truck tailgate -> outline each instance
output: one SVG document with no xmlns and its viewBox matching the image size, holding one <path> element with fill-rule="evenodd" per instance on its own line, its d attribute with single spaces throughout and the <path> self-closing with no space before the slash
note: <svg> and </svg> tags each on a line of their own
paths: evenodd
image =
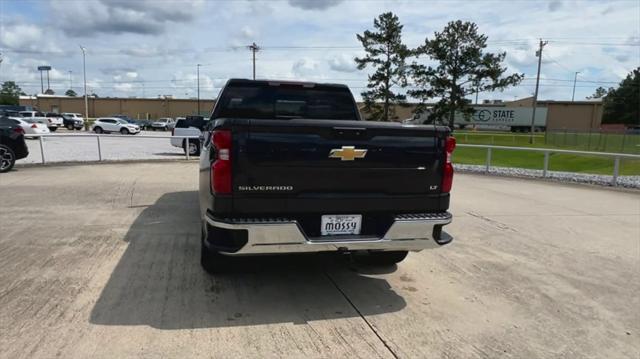
<svg viewBox="0 0 640 359">
<path fill-rule="evenodd" d="M 433 126 L 405 126 L 395 123 L 387 123 L 356 121 L 304 120 L 290 119 L 286 120 L 249 120 L 248 131 L 241 132 L 241 137 L 237 139 L 238 150 L 234 162 L 234 190 L 236 195 L 262 195 L 276 192 L 279 197 L 309 197 L 336 194 L 353 196 L 418 195 L 439 193 L 444 157 L 444 138 L 447 133 Z"/>
</svg>

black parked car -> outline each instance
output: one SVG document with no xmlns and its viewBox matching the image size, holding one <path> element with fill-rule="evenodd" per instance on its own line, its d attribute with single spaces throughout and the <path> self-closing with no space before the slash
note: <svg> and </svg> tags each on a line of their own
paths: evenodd
<svg viewBox="0 0 640 359">
<path fill-rule="evenodd" d="M 149 130 L 152 126 L 152 121 L 148 120 L 134 120 L 134 122 L 133 123 L 139 126 L 141 130 Z"/>
<path fill-rule="evenodd" d="M 25 142 L 24 135 L 24 130 L 18 125 L 17 125 L 11 120 L 5 117 L 0 117 L 0 173 L 7 172 L 13 168 L 16 160 L 24 158 L 28 156 L 28 148 Z"/>
<path fill-rule="evenodd" d="M 59 115 L 63 118 L 63 126 L 69 130 L 82 130 L 84 127 L 84 122 L 83 120 L 76 117 L 71 114 L 61 114 L 63 115 Z"/>
</svg>

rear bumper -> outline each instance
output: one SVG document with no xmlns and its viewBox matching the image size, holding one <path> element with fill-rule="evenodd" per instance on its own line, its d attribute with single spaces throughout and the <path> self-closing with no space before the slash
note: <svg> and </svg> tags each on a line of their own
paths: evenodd
<svg viewBox="0 0 640 359">
<path fill-rule="evenodd" d="M 392 224 L 384 235 L 380 237 L 368 236 L 353 236 L 307 237 L 296 221 L 281 219 L 260 219 L 240 220 L 212 218 L 208 213 L 206 217 L 208 237 L 204 244 L 209 248 L 230 255 L 243 255 L 276 254 L 334 251 L 356 251 L 360 250 L 389 251 L 419 251 L 425 249 L 436 248 L 451 242 L 453 238 L 442 230 L 443 226 L 452 222 L 452 215 L 447 212 L 425 214 L 403 215 L 396 216 Z"/>
</svg>

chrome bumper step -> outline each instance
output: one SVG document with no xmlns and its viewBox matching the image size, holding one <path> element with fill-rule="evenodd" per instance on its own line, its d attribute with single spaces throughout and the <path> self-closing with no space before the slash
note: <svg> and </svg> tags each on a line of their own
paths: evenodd
<svg viewBox="0 0 640 359">
<path fill-rule="evenodd" d="M 307 237 L 296 220 L 284 218 L 252 218 L 248 219 L 214 218 L 206 215 L 207 225 L 221 229 L 246 231 L 247 243 L 235 252 L 223 252 L 230 255 L 244 255 L 297 253 L 331 251 L 381 250 L 385 251 L 399 251 L 404 250 L 415 251 L 439 247 L 444 244 L 451 242 L 452 238 L 443 231 L 433 229 L 451 223 L 452 215 L 448 212 L 436 213 L 404 214 L 394 216 L 394 221 L 382 237 L 367 235 L 359 235 L 355 236 L 343 235 L 332 237 Z"/>
</svg>

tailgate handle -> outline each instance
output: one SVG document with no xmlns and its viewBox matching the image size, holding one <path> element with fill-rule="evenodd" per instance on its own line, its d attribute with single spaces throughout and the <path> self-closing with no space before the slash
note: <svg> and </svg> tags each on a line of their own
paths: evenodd
<svg viewBox="0 0 640 359">
<path fill-rule="evenodd" d="M 358 136 L 365 133 L 366 132 L 366 128 L 362 128 L 344 127 L 333 127 L 334 132 L 337 132 L 338 135 L 346 135 L 344 134 L 350 135 L 354 135 Z"/>
</svg>

